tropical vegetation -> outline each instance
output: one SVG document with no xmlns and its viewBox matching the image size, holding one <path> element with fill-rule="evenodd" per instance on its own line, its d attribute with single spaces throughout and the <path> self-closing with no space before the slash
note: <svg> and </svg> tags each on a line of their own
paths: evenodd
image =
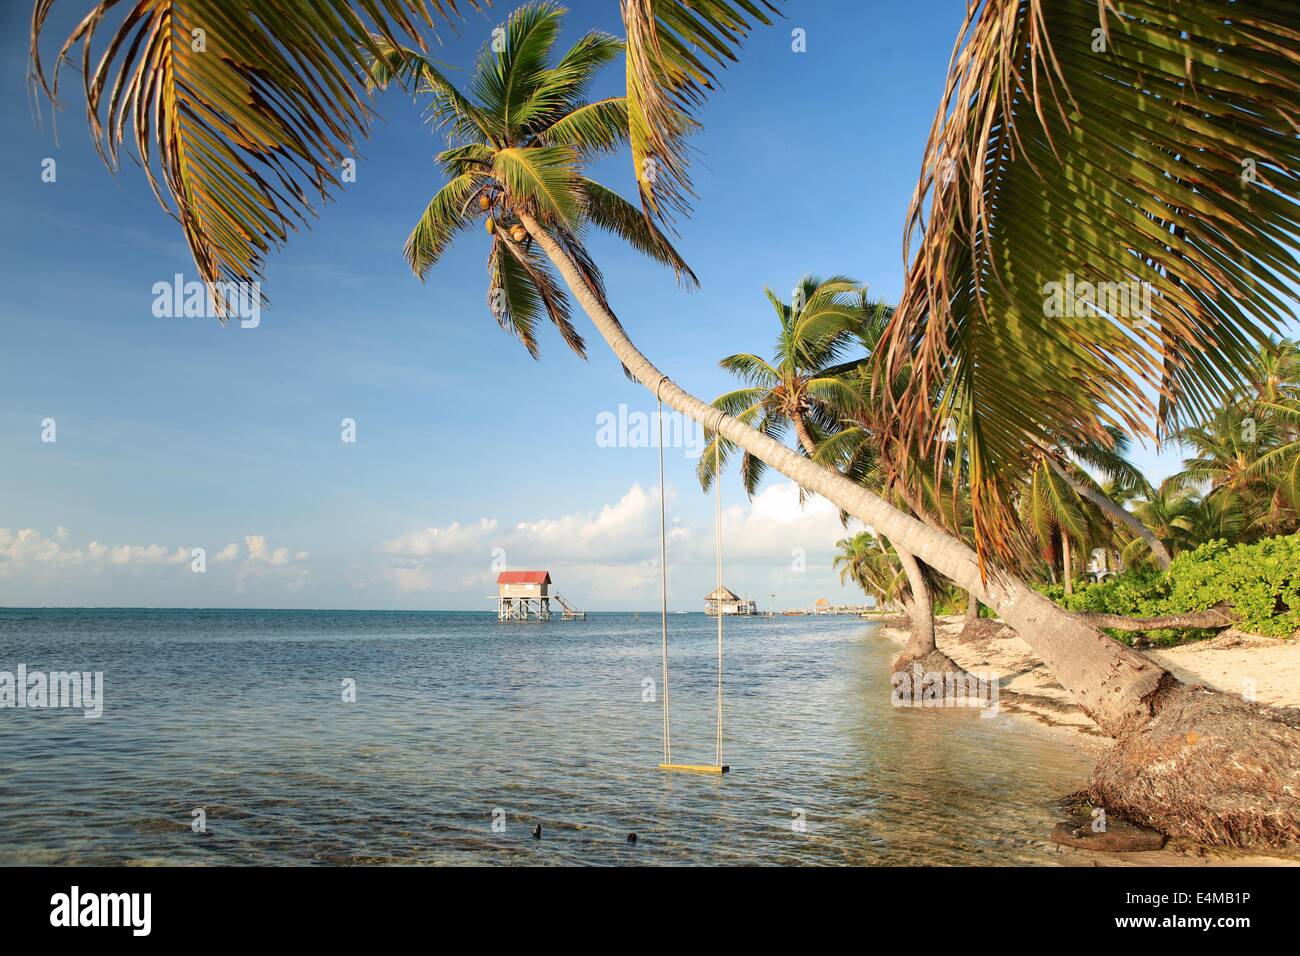
<svg viewBox="0 0 1300 956">
<path fill-rule="evenodd" d="M 576 352 L 586 347 L 570 315 L 574 301 L 633 379 L 717 438 L 827 499 L 931 574 L 974 596 L 1015 628 L 1097 723 L 1119 741 L 1099 765 L 1092 793 L 1109 808 L 1194 837 L 1227 842 L 1282 842 L 1300 838 L 1300 731 L 1228 695 L 1194 691 L 1083 616 L 1054 603 L 1032 586 L 1057 570 L 1073 586 L 1083 549 L 1102 545 L 1133 562 L 1175 560 L 1214 527 L 1257 541 L 1295 526 L 1297 406 L 1277 341 L 1300 283 L 1300 146 L 1293 114 L 1300 90 L 1300 10 L 1272 0 L 1172 5 L 1163 0 L 977 0 L 966 7 L 904 231 L 908 270 L 901 298 L 859 362 L 836 370 L 833 355 L 807 355 L 753 386 L 775 394 L 795 371 L 806 392 L 792 408 L 764 405 L 748 422 L 683 390 L 634 346 L 581 239 L 586 227 L 605 228 L 692 281 L 661 227 L 688 212 L 692 194 L 686 142 L 717 69 L 779 5 L 757 0 L 622 0 L 623 40 L 592 33 L 553 59 L 560 8 L 532 3 L 513 11 L 464 90 L 449 82 L 426 52 L 426 32 L 459 12 L 456 0 L 155 0 L 115 12 L 112 0 L 93 4 L 48 69 L 39 52 L 51 0 L 37 0 L 32 29 L 33 75 L 51 97 L 58 95 L 58 68 L 81 42 L 89 123 L 104 158 L 115 167 L 128 136 L 160 201 L 176 215 L 204 280 L 246 282 L 259 278 L 264 260 L 338 183 L 337 170 L 372 122 L 371 89 L 400 83 L 426 96 L 450 143 L 438 158 L 447 182 L 427 205 L 407 243 L 406 258 L 421 275 L 468 224 L 483 218 L 489 245 L 491 315 L 533 352 L 543 314 Z M 1091 450 L 1115 451 L 1117 428 L 1138 439 L 1175 432 L 1197 450 L 1180 482 L 1138 489 L 1123 469 L 1089 472 Z M 638 182 L 639 210 L 585 176 L 591 157 L 627 145 Z M 625 95 L 586 103 L 586 81 L 622 53 Z M 757 426 L 801 419 L 815 448 L 791 447 Z M 1214 510 L 1201 526 L 1186 512 L 1190 495 Z M 97 60 L 91 49 L 116 12 L 117 24 Z M 1186 783 L 1174 798 L 1159 782 L 1172 771 Z M 1285 796 L 1264 805 L 1249 795 L 1262 788 Z M 1240 785 L 1247 763 L 1266 777 Z M 1136 493 L 1129 509 L 1104 502 Z M 824 381 L 844 373 L 849 389 Z"/>
</svg>

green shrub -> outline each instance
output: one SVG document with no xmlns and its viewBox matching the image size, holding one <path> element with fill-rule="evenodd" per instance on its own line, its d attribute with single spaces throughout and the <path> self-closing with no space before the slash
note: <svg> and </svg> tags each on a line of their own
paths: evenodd
<svg viewBox="0 0 1300 956">
<path fill-rule="evenodd" d="M 1222 540 L 1205 543 L 1193 551 L 1180 554 L 1171 565 L 1168 575 L 1171 584 L 1168 598 L 1169 612 L 1205 610 L 1221 603 L 1231 603 L 1241 621 L 1239 627 L 1249 632 L 1278 637 L 1289 636 L 1300 627 L 1300 533 L 1268 538 L 1253 543 L 1231 546 Z"/>
<path fill-rule="evenodd" d="M 1137 618 L 1206 610 L 1221 604 L 1232 604 L 1243 631 L 1285 638 L 1300 628 L 1300 533 L 1232 546 L 1221 540 L 1209 542 L 1174 559 L 1167 573 L 1151 568 L 1132 569 L 1100 583 L 1078 586 L 1068 598 L 1060 585 L 1039 586 L 1039 592 L 1072 611 L 1118 614 Z M 1165 630 L 1148 632 L 1149 638 L 1162 642 L 1180 639 L 1186 632 Z M 1125 640 L 1124 632 L 1111 632 Z"/>
</svg>

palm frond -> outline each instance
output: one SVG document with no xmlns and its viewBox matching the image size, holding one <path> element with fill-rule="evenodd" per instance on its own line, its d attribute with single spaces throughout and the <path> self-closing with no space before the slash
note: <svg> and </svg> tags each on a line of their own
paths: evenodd
<svg viewBox="0 0 1300 956">
<path fill-rule="evenodd" d="M 614 152 L 627 141 L 627 103 L 625 97 L 615 97 L 584 105 L 572 111 L 538 133 L 538 141 L 547 145 L 570 146 L 585 154 L 595 154 L 603 152 Z"/>
<path fill-rule="evenodd" d="M 1170 5 L 1166 0 L 978 0 L 969 4 L 909 215 L 908 242 L 914 245 L 905 290 L 887 337 L 890 364 L 912 363 L 915 375 L 897 413 L 910 433 L 933 442 L 946 418 L 956 413 L 971 465 L 977 537 L 982 552 L 1012 537 L 1004 504 L 1033 463 L 1027 445 L 1098 438 L 1108 423 L 1145 436 L 1207 414 L 1241 386 L 1258 345 L 1281 323 L 1300 277 L 1293 246 L 1300 224 L 1300 141 L 1294 105 L 1300 96 L 1300 7 L 1267 1 Z"/>
<path fill-rule="evenodd" d="M 659 229 L 633 206 L 616 193 L 585 177 L 581 182 L 585 217 L 598 227 L 618 236 L 638 250 L 656 260 L 673 268 L 679 282 L 688 287 L 697 287 L 699 283 L 697 277 L 677 251 Z"/>
<path fill-rule="evenodd" d="M 580 211 L 579 178 L 576 172 L 577 154 L 572 148 L 565 146 L 539 146 L 535 147 L 511 147 L 495 152 L 493 172 L 515 198 L 529 202 L 544 218 L 566 225 L 572 224 Z"/>
<path fill-rule="evenodd" d="M 739 353 L 720 360 L 719 366 L 754 386 L 771 388 L 780 383 L 780 373 L 759 356 L 748 353 Z"/>
<path fill-rule="evenodd" d="M 475 201 L 483 182 L 480 175 L 465 173 L 449 181 L 431 200 L 407 239 L 404 248 L 404 255 L 413 272 L 423 280 L 431 267 L 435 264 L 457 233 L 473 222 L 480 212 Z"/>
<path fill-rule="evenodd" d="M 528 273 L 499 239 L 491 244 L 488 262 L 489 285 L 487 298 L 489 309 L 502 329 L 515 336 L 535 360 L 541 357 L 536 338 L 536 329 L 543 307 L 540 293 Z"/>
<path fill-rule="evenodd" d="M 512 111 L 511 122 L 532 131 L 544 129 L 557 119 L 573 111 L 584 97 L 596 73 L 603 67 L 614 60 L 625 49 L 622 41 L 607 34 L 593 31 L 580 38 L 555 66 L 540 73 L 526 100 Z M 626 116 L 624 116 L 623 138 L 627 139 Z"/>
<path fill-rule="evenodd" d="M 314 214 L 313 195 L 323 202 L 339 183 L 343 159 L 353 159 L 372 118 L 366 98 L 367 75 L 361 63 L 363 55 L 382 56 L 375 37 L 397 47 L 403 38 L 418 44 L 434 13 L 447 19 L 458 14 L 457 0 L 378 0 L 359 5 L 343 0 L 262 3 L 248 0 L 166 0 L 128 5 L 113 27 L 109 18 L 117 0 L 101 0 L 76 26 L 59 51 L 52 71 L 47 71 L 41 57 L 42 34 L 54 0 L 36 0 L 31 28 L 31 74 L 49 97 L 57 102 L 60 70 L 79 42 L 88 124 L 101 157 L 112 170 L 118 169 L 123 144 L 129 139 L 159 203 L 178 219 L 200 275 L 207 282 L 250 282 L 260 277 L 266 254 Z M 99 37 L 111 31 L 97 61 L 92 64 Z"/>
<path fill-rule="evenodd" d="M 563 287 L 554 275 L 550 263 L 535 246 L 518 243 L 503 235 L 498 235 L 498 242 L 506 247 L 512 259 L 524 273 L 537 292 L 538 297 L 550 320 L 556 327 L 569 348 L 581 358 L 586 358 L 585 342 L 573 324 L 570 304 Z"/>
<path fill-rule="evenodd" d="M 717 66 L 732 60 L 743 39 L 754 25 L 771 23 L 768 14 L 776 12 L 776 0 L 692 0 L 689 4 L 675 0 L 620 0 L 627 45 L 626 65 L 630 141 L 642 205 L 646 213 L 667 222 L 674 214 L 688 212 L 692 192 L 685 138 L 695 124 L 690 116 L 717 82 L 709 64 Z"/>
<path fill-rule="evenodd" d="M 412 93 L 423 93 L 431 96 L 430 114 L 436 127 L 447 127 L 452 139 L 480 139 L 482 133 L 492 126 L 487 115 L 463 95 L 446 75 L 443 64 L 419 50 L 393 44 L 379 35 L 372 39 L 377 54 L 366 54 L 366 64 L 369 75 L 369 86 L 373 89 L 386 89 L 395 82 Z"/>
</svg>

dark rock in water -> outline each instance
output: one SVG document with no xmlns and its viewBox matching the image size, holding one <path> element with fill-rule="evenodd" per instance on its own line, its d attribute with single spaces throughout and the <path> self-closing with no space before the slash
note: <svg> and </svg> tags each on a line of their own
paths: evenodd
<svg viewBox="0 0 1300 956">
<path fill-rule="evenodd" d="M 532 832 L 532 836 L 537 839 L 540 839 L 542 836 L 542 828 L 540 824 L 534 826 Z"/>
<path fill-rule="evenodd" d="M 1058 844 L 1084 849 L 1105 852 L 1137 852 L 1159 850 L 1165 845 L 1166 837 L 1158 832 L 1142 828 L 1111 818 L 1107 822 L 1104 832 L 1093 832 L 1090 821 L 1057 823 L 1050 838 Z"/>
<path fill-rule="evenodd" d="M 630 832 L 627 836 L 627 842 L 634 844 L 637 842 L 637 834 L 634 832 Z"/>
</svg>

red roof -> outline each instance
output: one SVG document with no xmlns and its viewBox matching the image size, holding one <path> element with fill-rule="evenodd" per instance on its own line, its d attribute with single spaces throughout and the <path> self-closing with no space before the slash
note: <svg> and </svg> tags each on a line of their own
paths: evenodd
<svg viewBox="0 0 1300 956">
<path fill-rule="evenodd" d="M 551 580 L 548 571 L 505 571 L 500 573 L 497 579 L 497 584 L 550 584 Z"/>
</svg>

